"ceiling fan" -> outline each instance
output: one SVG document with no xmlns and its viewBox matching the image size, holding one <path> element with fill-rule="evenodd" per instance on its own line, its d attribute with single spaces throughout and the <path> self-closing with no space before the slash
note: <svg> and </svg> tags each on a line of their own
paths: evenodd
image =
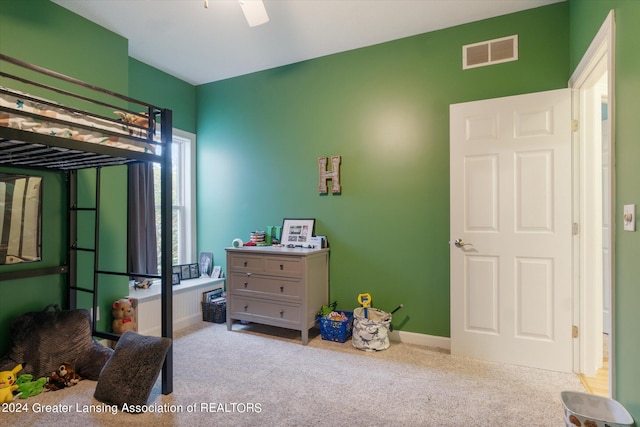
<svg viewBox="0 0 640 427">
<path fill-rule="evenodd" d="M 269 18 L 266 11 L 264 4 L 262 0 L 238 0 L 249 26 L 253 27 L 261 25 L 269 21 Z M 204 0 L 204 7 L 208 9 L 208 0 Z"/>
</svg>

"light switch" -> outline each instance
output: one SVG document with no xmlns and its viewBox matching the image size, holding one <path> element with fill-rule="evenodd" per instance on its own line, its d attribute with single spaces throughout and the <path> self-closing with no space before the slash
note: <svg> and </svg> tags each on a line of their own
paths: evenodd
<svg viewBox="0 0 640 427">
<path fill-rule="evenodd" d="M 636 220 L 635 210 L 636 204 L 631 204 L 629 205 L 624 205 L 623 214 L 623 227 L 625 231 L 634 231 L 636 230 L 635 226 Z"/>
</svg>

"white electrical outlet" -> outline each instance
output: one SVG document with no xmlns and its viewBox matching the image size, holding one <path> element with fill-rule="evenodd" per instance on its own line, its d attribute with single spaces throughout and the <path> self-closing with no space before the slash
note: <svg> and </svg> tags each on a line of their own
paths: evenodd
<svg viewBox="0 0 640 427">
<path fill-rule="evenodd" d="M 631 204 L 629 205 L 624 205 L 623 214 L 623 227 L 625 231 L 636 231 L 635 225 L 636 221 L 635 208 L 636 204 Z"/>
</svg>

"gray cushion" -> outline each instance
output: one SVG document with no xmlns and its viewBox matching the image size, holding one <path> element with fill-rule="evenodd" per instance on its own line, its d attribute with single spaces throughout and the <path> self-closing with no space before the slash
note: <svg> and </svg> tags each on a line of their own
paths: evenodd
<svg viewBox="0 0 640 427">
<path fill-rule="evenodd" d="M 21 374 L 31 374 L 36 378 L 50 375 L 63 362 L 71 363 L 74 367 L 77 374 L 86 379 L 97 380 L 102 368 L 111 355 L 113 351 L 97 342 L 92 336 L 89 312 L 83 309 L 71 310 L 60 310 L 57 305 L 53 305 L 40 312 L 31 312 L 20 315 L 12 321 L 10 331 L 10 347 L 8 358 L 13 361 L 24 364 L 24 368 Z"/>
<path fill-rule="evenodd" d="M 146 405 L 153 386 L 157 379 L 167 353 L 172 343 L 170 338 L 145 336 L 129 330 L 124 332 L 120 338 L 111 357 L 105 365 L 99 377 L 94 396 L 99 401 L 111 405 L 117 405 L 120 409 L 130 412 L 139 412 L 141 406 Z"/>
</svg>

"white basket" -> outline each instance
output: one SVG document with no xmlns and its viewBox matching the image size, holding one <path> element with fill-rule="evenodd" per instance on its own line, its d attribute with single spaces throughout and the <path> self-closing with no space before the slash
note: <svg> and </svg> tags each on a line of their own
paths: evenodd
<svg viewBox="0 0 640 427">
<path fill-rule="evenodd" d="M 390 327 L 392 315 L 376 308 L 367 308 L 367 318 L 364 317 L 364 307 L 359 307 L 354 310 L 354 318 L 352 332 L 352 342 L 354 347 L 363 350 L 383 350 L 388 348 L 390 344 L 388 334 Z"/>
<path fill-rule="evenodd" d="M 618 402 L 612 399 L 604 397 L 580 392 L 568 391 L 563 391 L 561 394 L 562 401 L 564 408 L 564 419 L 566 427 L 574 427 L 578 426 L 591 427 L 629 427 L 633 425 L 634 420 L 625 408 Z"/>
</svg>

